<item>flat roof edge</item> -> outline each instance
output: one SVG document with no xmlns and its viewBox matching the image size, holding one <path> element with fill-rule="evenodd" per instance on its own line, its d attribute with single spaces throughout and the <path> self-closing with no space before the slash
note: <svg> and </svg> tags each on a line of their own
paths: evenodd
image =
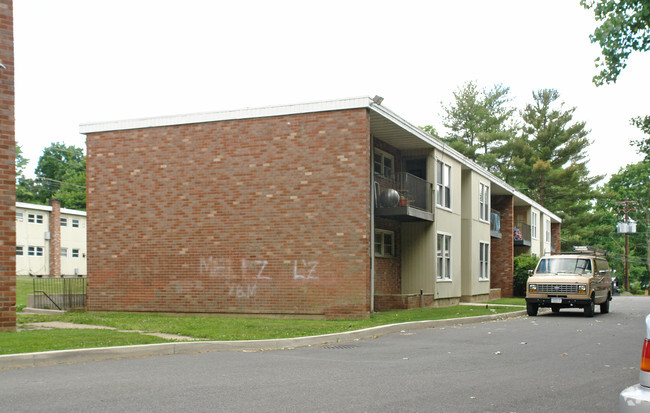
<svg viewBox="0 0 650 413">
<path fill-rule="evenodd" d="M 111 131 L 158 127 L 221 121 L 278 116 L 350 109 L 369 107 L 372 101 L 368 96 L 352 98 L 317 102 L 256 108 L 250 108 L 217 112 L 210 112 L 165 116 L 134 119 L 80 124 L 80 134 L 86 134 Z"/>
</svg>

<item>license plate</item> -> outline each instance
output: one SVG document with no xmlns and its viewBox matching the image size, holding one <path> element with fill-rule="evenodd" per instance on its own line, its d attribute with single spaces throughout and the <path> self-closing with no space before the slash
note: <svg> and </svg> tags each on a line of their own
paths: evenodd
<svg viewBox="0 0 650 413">
<path fill-rule="evenodd" d="M 562 302 L 562 298 L 558 297 L 551 297 L 551 303 L 554 304 L 561 304 Z"/>
</svg>

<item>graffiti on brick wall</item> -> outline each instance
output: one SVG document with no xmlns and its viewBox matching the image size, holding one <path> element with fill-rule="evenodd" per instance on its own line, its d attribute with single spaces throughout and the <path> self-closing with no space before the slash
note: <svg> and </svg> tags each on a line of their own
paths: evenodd
<svg viewBox="0 0 650 413">
<path fill-rule="evenodd" d="M 314 271 L 318 265 L 318 261 L 294 260 L 293 275 L 294 279 L 318 279 L 318 277 L 314 275 Z"/>
<path fill-rule="evenodd" d="M 267 260 L 255 260 L 241 259 L 241 265 L 232 258 L 227 258 L 201 257 L 199 263 L 200 273 L 208 276 L 227 279 L 228 292 L 229 296 L 237 298 L 245 299 L 254 297 L 258 290 L 258 280 L 272 280 L 273 278 L 268 270 L 270 262 Z M 282 276 L 286 270 L 286 276 L 290 277 L 294 280 L 299 280 L 306 281 L 320 278 L 315 274 L 316 268 L 320 265 L 318 261 L 299 259 L 301 260 L 283 261 L 286 265 L 278 266 L 283 269 L 278 275 Z"/>
</svg>

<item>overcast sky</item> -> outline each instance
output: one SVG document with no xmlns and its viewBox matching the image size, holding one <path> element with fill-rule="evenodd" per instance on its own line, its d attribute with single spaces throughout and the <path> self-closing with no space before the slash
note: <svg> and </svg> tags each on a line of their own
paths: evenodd
<svg viewBox="0 0 650 413">
<path fill-rule="evenodd" d="M 27 172 L 30 176 L 44 148 L 57 141 L 85 148 L 85 137 L 79 134 L 79 124 L 93 122 L 298 103 L 380 94 L 384 105 L 417 127 L 430 124 L 441 130 L 441 102 L 449 103 L 457 87 L 470 79 L 487 88 L 497 83 L 510 87 L 514 105 L 520 108 L 532 100 L 532 90 L 556 88 L 567 107 L 577 107 L 574 120 L 585 121 L 590 132 L 589 167 L 592 174 L 612 174 L 627 164 L 641 159 L 627 142 L 642 137 L 641 132 L 628 124 L 631 117 L 650 114 L 650 53 L 634 55 L 616 85 L 596 88 L 591 81 L 599 49 L 588 40 L 596 25 L 592 12 L 582 8 L 577 0 L 331 1 L 318 3 L 305 1 L 93 0 L 19 0 L 14 2 L 16 89 L 16 139 L 31 162 Z"/>
</svg>

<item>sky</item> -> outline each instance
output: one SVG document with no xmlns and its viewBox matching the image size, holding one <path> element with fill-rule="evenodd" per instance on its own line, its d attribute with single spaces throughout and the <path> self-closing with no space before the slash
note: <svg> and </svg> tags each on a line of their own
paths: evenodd
<svg viewBox="0 0 650 413">
<path fill-rule="evenodd" d="M 384 97 L 383 105 L 416 126 L 432 125 L 442 132 L 442 104 L 452 102 L 454 92 L 468 80 L 488 89 L 497 83 L 509 87 L 513 106 L 521 109 L 532 100 L 532 92 L 545 88 L 557 89 L 566 109 L 575 107 L 574 121 L 585 121 L 591 142 L 588 167 L 592 175 L 610 175 L 641 158 L 629 144 L 630 139 L 641 139 L 641 132 L 629 124 L 632 117 L 650 114 L 650 53 L 634 54 L 616 84 L 598 87 L 591 83 L 600 49 L 588 40 L 596 25 L 592 12 L 581 7 L 578 0 L 550 0 L 358 1 L 309 2 L 305 1 L 113 0 L 14 0 L 15 93 L 16 139 L 30 163 L 25 174 L 31 177 L 44 148 L 56 141 L 85 148 L 85 136 L 79 134 L 79 125 L 85 123 L 203 112 L 210 112 L 377 95 Z"/>
</svg>

